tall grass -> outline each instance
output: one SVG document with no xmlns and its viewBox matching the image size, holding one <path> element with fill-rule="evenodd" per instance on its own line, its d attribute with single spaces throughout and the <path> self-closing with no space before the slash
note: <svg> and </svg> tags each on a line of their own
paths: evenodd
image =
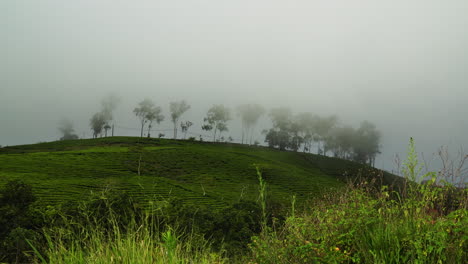
<svg viewBox="0 0 468 264">
<path fill-rule="evenodd" d="M 250 246 L 252 251 L 251 262 L 256 263 L 466 263 L 468 249 L 467 238 L 468 215 L 467 206 L 467 189 L 457 189 L 452 186 L 435 186 L 435 176 L 432 172 L 421 176 L 413 141 L 411 141 L 404 171 L 406 180 L 405 186 L 397 192 L 386 186 L 376 186 L 367 181 L 357 184 L 351 184 L 340 192 L 328 194 L 312 202 L 303 212 L 291 214 L 282 228 L 265 230 L 258 236 L 254 237 Z M 420 178 L 432 178 L 425 184 L 418 184 Z"/>
<path fill-rule="evenodd" d="M 160 227 L 160 223 L 153 215 L 145 213 L 142 217 L 134 216 L 123 227 L 119 217 L 112 211 L 112 206 L 108 204 L 105 219 L 88 215 L 84 218 L 75 216 L 71 217 L 62 214 L 61 226 L 54 225 L 54 227 L 42 230 L 47 244 L 46 248 L 42 250 L 34 248 L 39 263 L 71 263 L 84 264 L 95 263 L 99 264 L 118 263 L 141 264 L 148 263 L 175 263 L 179 264 L 190 263 L 227 263 L 225 258 L 211 249 L 210 244 L 202 237 L 192 233 L 178 233 L 179 228 L 168 226 Z"/>
</svg>

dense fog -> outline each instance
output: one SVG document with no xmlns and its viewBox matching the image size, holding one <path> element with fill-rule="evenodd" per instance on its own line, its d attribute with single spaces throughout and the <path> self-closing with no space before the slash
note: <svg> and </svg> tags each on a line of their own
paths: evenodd
<svg viewBox="0 0 468 264">
<path fill-rule="evenodd" d="M 92 138 L 90 118 L 101 109 L 101 100 L 112 93 L 121 98 L 113 114 L 116 135 L 140 136 L 140 121 L 133 110 L 147 97 L 161 107 L 165 120 L 152 126 L 154 136 L 163 133 L 167 139 L 173 136 L 168 103 L 185 99 L 191 107 L 180 120 L 194 122 L 190 130 L 191 136 L 211 138 L 211 132 L 202 130 L 203 120 L 209 108 L 218 103 L 231 109 L 232 120 L 227 123 L 228 130 L 224 135 L 239 143 L 242 137 L 241 122 L 235 111 L 239 105 L 253 103 L 261 105 L 268 111 L 273 108 L 288 107 L 295 113 L 308 112 L 321 116 L 337 115 L 339 124 L 358 128 L 362 121 L 370 121 L 381 133 L 380 152 L 374 165 L 390 171 L 395 169 L 394 155 L 404 158 L 410 136 L 415 139 L 417 150 L 423 152 L 428 163 L 439 164 L 431 155 L 442 146 L 448 146 L 455 155 L 461 147 L 468 147 L 468 48 L 468 1 L 411 0 L 379 1 L 364 0 L 310 1 L 301 0 L 285 1 L 260 0 L 254 1 L 191 0 L 187 1 L 33 1 L 5 0 L 0 3 L 0 145 L 4 146 L 57 140 L 62 136 L 58 128 L 64 118 L 71 121 L 76 134 L 81 138 Z M 253 138 L 266 146 L 263 130 L 272 127 L 268 114 L 259 119 Z"/>
</svg>

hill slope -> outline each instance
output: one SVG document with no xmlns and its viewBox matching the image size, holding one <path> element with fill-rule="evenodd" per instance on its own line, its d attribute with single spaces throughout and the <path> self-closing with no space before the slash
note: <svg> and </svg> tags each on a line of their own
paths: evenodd
<svg viewBox="0 0 468 264">
<path fill-rule="evenodd" d="M 92 190 L 99 190 L 106 187 L 124 190 L 135 197 L 144 204 L 149 200 L 158 200 L 173 197 L 182 198 L 186 203 L 203 204 L 214 207 L 222 207 L 242 199 L 254 200 L 257 196 L 258 182 L 256 167 L 261 168 L 263 176 L 267 183 L 269 199 L 284 202 L 290 201 L 292 195 L 296 194 L 300 201 L 315 196 L 324 191 L 343 186 L 343 173 L 354 172 L 362 166 L 352 162 L 309 154 L 277 151 L 261 147 L 251 147 L 235 144 L 218 144 L 173 140 L 121 137 L 110 138 L 64 141 L 8 147 L 0 149 L 0 186 L 12 179 L 20 179 L 32 185 L 36 193 L 43 202 L 52 204 L 66 200 L 78 199 Z"/>
</svg>

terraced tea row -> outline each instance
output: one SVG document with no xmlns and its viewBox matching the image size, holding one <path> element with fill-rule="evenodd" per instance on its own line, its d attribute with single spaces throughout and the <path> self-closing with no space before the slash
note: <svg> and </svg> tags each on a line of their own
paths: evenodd
<svg viewBox="0 0 468 264">
<path fill-rule="evenodd" d="M 268 185 L 268 198 L 282 202 L 289 202 L 293 193 L 302 200 L 343 185 L 337 178 L 336 174 L 349 164 L 343 165 L 340 160 L 325 158 L 309 154 L 282 152 L 260 147 L 249 147 L 233 144 L 218 144 L 182 141 L 116 137 L 103 139 L 45 143 L 30 145 L 9 147 L 0 149 L 0 185 L 11 179 L 20 179 L 33 185 L 36 193 L 45 203 L 56 203 L 72 199 L 79 199 L 91 191 L 99 191 L 105 188 L 114 188 L 125 191 L 146 206 L 151 201 L 160 201 L 178 197 L 186 204 L 202 204 L 214 207 L 222 207 L 241 199 L 254 200 L 258 197 L 258 182 L 257 167 L 262 171 L 262 175 Z"/>
</svg>

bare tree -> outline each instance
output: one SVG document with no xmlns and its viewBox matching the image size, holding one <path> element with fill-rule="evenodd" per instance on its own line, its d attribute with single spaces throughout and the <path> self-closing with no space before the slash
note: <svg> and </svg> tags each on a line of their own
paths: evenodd
<svg viewBox="0 0 468 264">
<path fill-rule="evenodd" d="M 440 159 L 442 166 L 438 174 L 438 179 L 442 184 L 445 182 L 453 184 L 457 187 L 462 188 L 466 188 L 468 183 L 468 156 L 461 146 L 455 157 L 451 157 L 447 146 L 440 148 L 437 153 Z"/>
<path fill-rule="evenodd" d="M 178 138 L 177 137 L 177 124 L 179 119 L 182 115 L 184 113 L 191 108 L 190 107 L 186 101 L 182 100 L 182 101 L 171 102 L 170 105 L 171 119 L 174 125 L 174 139 Z"/>
</svg>

